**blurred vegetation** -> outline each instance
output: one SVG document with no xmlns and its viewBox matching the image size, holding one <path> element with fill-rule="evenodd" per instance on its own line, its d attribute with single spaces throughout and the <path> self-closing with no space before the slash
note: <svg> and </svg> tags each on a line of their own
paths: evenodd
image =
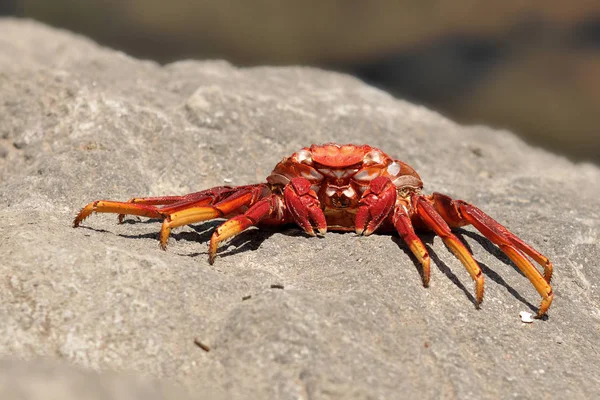
<svg viewBox="0 0 600 400">
<path fill-rule="evenodd" d="M 270 64 L 299 64 L 321 66 L 353 73 L 402 97 L 428 105 L 463 123 L 481 123 L 511 129 L 530 141 L 578 159 L 600 161 L 600 2 L 596 0 L 553 0 L 539 1 L 507 0 L 500 2 L 473 0 L 442 1 L 438 0 L 373 0 L 369 1 L 331 0 L 254 0 L 250 1 L 188 0 L 16 0 L 16 15 L 33 18 L 89 36 L 102 43 L 138 57 L 167 62 L 185 58 L 222 58 L 241 65 Z"/>
</svg>

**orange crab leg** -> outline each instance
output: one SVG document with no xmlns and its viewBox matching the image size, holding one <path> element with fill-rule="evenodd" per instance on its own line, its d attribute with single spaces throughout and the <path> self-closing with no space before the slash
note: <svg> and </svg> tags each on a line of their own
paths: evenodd
<svg viewBox="0 0 600 400">
<path fill-rule="evenodd" d="M 423 286 L 428 288 L 430 277 L 430 257 L 423 243 L 416 234 L 412 225 L 410 218 L 401 207 L 397 207 L 393 217 L 394 226 L 401 237 L 407 244 L 414 255 L 421 264 L 423 269 Z"/>
<path fill-rule="evenodd" d="M 152 206 L 161 205 L 166 205 L 171 204 L 185 200 L 187 196 L 165 196 L 163 197 L 158 197 L 136 198 L 132 198 L 127 201 L 127 203 L 131 204 Z M 120 213 L 118 216 L 118 222 L 123 223 L 124 218 L 128 213 Z"/>
<path fill-rule="evenodd" d="M 140 198 L 133 198 L 126 202 L 103 200 L 94 201 L 85 206 L 78 214 L 73 221 L 73 227 L 78 227 L 82 221 L 95 212 L 100 213 L 118 213 L 119 222 L 122 222 L 125 215 L 135 215 L 153 218 L 164 218 L 165 214 L 175 208 L 187 207 L 195 203 L 201 204 L 219 200 L 235 190 L 232 188 L 223 186 L 181 196 L 171 196 Z M 159 208 L 154 206 L 166 204 L 174 204 L 169 208 Z"/>
<path fill-rule="evenodd" d="M 396 188 L 388 177 L 380 176 L 371 181 L 368 188 L 363 194 L 359 202 L 359 205 L 355 220 L 355 229 L 357 234 L 369 235 L 374 232 L 389 215 L 393 208 L 397 197 Z"/>
<path fill-rule="evenodd" d="M 418 215 L 425 225 L 435 232 L 435 234 L 441 237 L 444 242 L 466 268 L 476 285 L 476 305 L 478 306 L 483 301 L 484 289 L 484 278 L 481 269 L 470 253 L 460 240 L 451 232 L 450 228 L 443 218 L 425 198 L 416 194 L 413 198 L 413 203 Z"/>
<path fill-rule="evenodd" d="M 172 204 L 177 202 L 182 201 L 187 199 L 189 195 L 184 195 L 180 196 L 170 196 L 150 197 L 136 198 L 132 198 L 127 201 L 129 203 L 151 205 L 165 205 Z"/>
<path fill-rule="evenodd" d="M 173 207 L 174 211 L 162 209 L 160 210 L 166 213 L 166 217 L 163 221 L 160 234 L 160 245 L 163 250 L 166 250 L 168 239 L 173 228 L 194 223 L 222 217 L 239 211 L 239 209 L 245 206 L 251 206 L 259 197 L 263 188 L 260 185 L 255 187 L 248 187 L 243 190 L 234 192 L 233 194 L 218 202 L 212 205 L 185 205 L 185 207 Z"/>
<path fill-rule="evenodd" d="M 438 212 L 440 213 L 450 226 L 458 227 L 471 224 L 475 227 L 490 240 L 493 240 L 485 233 L 492 231 L 495 235 L 503 238 L 504 242 L 508 241 L 518 249 L 528 255 L 544 268 L 544 278 L 550 284 L 553 270 L 553 266 L 549 259 L 530 246 L 484 212 L 475 206 L 461 200 L 454 200 L 448 196 L 440 193 L 433 193 L 429 198 Z"/>
<path fill-rule="evenodd" d="M 204 204 L 210 204 L 223 198 L 224 195 L 232 193 L 234 189 L 228 186 L 221 186 L 201 191 L 179 196 L 166 196 L 137 198 L 132 198 L 126 202 L 128 203 L 150 205 L 173 205 L 176 207 L 184 207 L 193 204 L 199 205 Z M 117 215 L 119 223 L 122 223 L 126 213 Z M 170 207 L 162 207 L 161 210 L 169 211 Z"/>
<path fill-rule="evenodd" d="M 463 201 L 458 201 L 457 204 L 463 218 L 473 225 L 489 239 L 498 245 L 505 244 L 507 240 L 515 247 L 531 257 L 544 268 L 544 278 L 548 284 L 552 278 L 553 267 L 549 259 L 538 252 L 509 231 L 502 225 L 490 217 L 477 207 Z M 495 240 L 492 238 L 498 238 Z"/>
<path fill-rule="evenodd" d="M 154 206 L 141 204 L 137 204 L 126 202 L 122 202 L 103 200 L 99 200 L 90 203 L 83 208 L 74 219 L 73 223 L 73 227 L 78 227 L 82 221 L 95 212 L 98 213 L 111 213 L 137 215 L 152 218 L 163 218 L 164 216 L 159 209 Z"/>
<path fill-rule="evenodd" d="M 553 299 L 553 291 L 549 283 L 552 272 L 552 265 L 548 259 L 532 248 L 478 208 L 461 200 L 453 200 L 447 196 L 435 192 L 431 197 L 436 203 L 436 208 L 444 208 L 446 214 L 454 221 L 462 225 L 471 224 L 487 238 L 498 246 L 516 265 L 530 281 L 542 297 L 542 301 L 538 311 L 537 318 L 541 318 L 548 311 Z M 528 254 L 545 268 L 544 276 L 536 269 L 523 253 Z"/>
<path fill-rule="evenodd" d="M 214 262 L 219 243 L 240 233 L 250 227 L 258 224 L 263 219 L 277 216 L 279 210 L 283 210 L 283 205 L 280 199 L 275 194 L 258 201 L 243 214 L 235 216 L 217 227 L 210 239 L 209 248 L 209 262 L 212 266 Z"/>
</svg>

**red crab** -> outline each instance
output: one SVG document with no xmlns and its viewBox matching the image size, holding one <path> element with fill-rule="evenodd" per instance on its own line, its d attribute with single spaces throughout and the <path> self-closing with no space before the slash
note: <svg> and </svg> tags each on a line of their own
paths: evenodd
<svg viewBox="0 0 600 400">
<path fill-rule="evenodd" d="M 553 294 L 550 284 L 552 266 L 549 259 L 524 242 L 478 208 L 462 200 L 455 200 L 438 192 L 425 196 L 422 192 L 423 183 L 416 171 L 401 161 L 392 159 L 379 149 L 366 145 L 341 145 L 331 143 L 304 148 L 278 163 L 265 183 L 235 187 L 221 186 L 181 196 L 133 198 L 127 202 L 100 200 L 87 204 L 74 219 L 73 226 L 76 227 L 93 212 L 117 213 L 120 223 L 126 214 L 163 219 L 159 245 L 165 250 L 172 228 L 217 218 L 228 218 L 212 235 L 209 246 L 209 262 L 213 264 L 219 243 L 255 225 L 297 223 L 308 235 L 323 234 L 328 230 L 353 231 L 360 235 L 369 235 L 377 230 L 396 230 L 422 265 L 423 286 L 428 287 L 430 275 L 430 258 L 426 248 L 415 232 L 414 228 L 431 230 L 440 237 L 466 268 L 476 285 L 476 306 L 483 302 L 484 278 L 480 267 L 460 240 L 451 232 L 451 228 L 471 224 L 505 253 L 531 282 L 542 298 L 537 317 L 542 317 L 551 305 Z M 536 269 L 526 255 L 544 267 L 544 276 Z"/>
</svg>

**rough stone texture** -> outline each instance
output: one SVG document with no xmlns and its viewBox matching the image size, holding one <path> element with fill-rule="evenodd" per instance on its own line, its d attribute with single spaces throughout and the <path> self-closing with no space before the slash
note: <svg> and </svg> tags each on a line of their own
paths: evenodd
<svg viewBox="0 0 600 400">
<path fill-rule="evenodd" d="M 178 388 L 173 385 L 165 385 L 146 379 L 141 379 L 130 375 L 106 372 L 101 374 L 88 370 L 46 360 L 38 360 L 31 362 L 12 359 L 1 359 L 0 364 L 0 398 L 7 400 L 15 399 L 24 400 L 69 400 L 73 399 L 100 400 L 138 400 L 187 399 L 191 398 L 182 388 Z"/>
<path fill-rule="evenodd" d="M 463 128 L 432 112 L 395 99 L 348 76 L 304 68 L 263 68 L 237 69 L 223 62 L 179 62 L 162 67 L 101 48 L 85 39 L 30 22 L 5 20 L 0 21 L 0 281 L 0 353 L 10 359 L 54 358 L 97 370 L 109 369 L 177 381 L 199 397 L 310 399 L 389 398 L 528 398 L 537 397 L 592 398 L 600 395 L 598 344 L 600 340 L 600 244 L 600 171 L 593 165 L 578 165 L 526 145 L 510 133 L 481 127 Z M 303 146 L 328 141 L 370 143 L 416 167 L 430 191 L 441 191 L 477 204 L 553 260 L 555 298 L 548 320 L 522 324 L 518 311 L 535 311 L 540 297 L 500 251 L 469 227 L 459 231 L 486 274 L 486 298 L 481 310 L 474 309 L 472 281 L 458 260 L 432 234 L 422 234 L 433 258 L 431 288 L 422 288 L 418 266 L 396 236 L 328 233 L 323 239 L 307 237 L 294 227 L 274 231 L 250 230 L 223 247 L 214 266 L 207 264 L 206 242 L 217 221 L 183 228 L 174 233 L 167 253 L 157 246 L 158 223 L 132 217 L 119 226 L 114 215 L 97 215 L 85 221 L 83 228 L 73 229 L 70 222 L 80 207 L 95 199 L 184 193 L 227 183 L 237 185 L 262 181 L 278 160 Z M 193 343 L 196 338 L 212 348 L 207 353 Z M 12 374 L 24 373 L 19 361 Z"/>
</svg>

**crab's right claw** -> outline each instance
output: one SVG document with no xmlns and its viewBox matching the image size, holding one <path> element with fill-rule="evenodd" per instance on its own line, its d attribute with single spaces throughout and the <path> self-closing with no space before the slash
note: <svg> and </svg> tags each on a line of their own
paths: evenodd
<svg viewBox="0 0 600 400">
<path fill-rule="evenodd" d="M 357 234 L 369 235 L 375 231 L 392 211 L 396 201 L 397 195 L 395 186 L 388 177 L 380 176 L 371 181 L 368 189 L 363 194 L 360 200 L 358 209 L 355 220 L 355 229 Z"/>
<path fill-rule="evenodd" d="M 313 223 L 320 234 L 326 234 L 327 226 L 325 216 L 320 206 L 317 194 L 311 188 L 310 182 L 304 178 L 298 177 L 292 179 L 288 185 L 284 188 L 284 199 L 288 210 L 297 224 L 304 229 L 307 234 L 314 236 Z"/>
</svg>

